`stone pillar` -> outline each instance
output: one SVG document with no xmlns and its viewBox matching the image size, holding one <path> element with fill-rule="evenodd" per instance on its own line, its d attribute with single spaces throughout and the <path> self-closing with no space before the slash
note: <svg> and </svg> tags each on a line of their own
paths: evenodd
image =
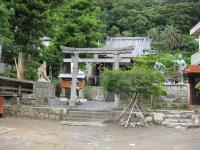
<svg viewBox="0 0 200 150">
<path fill-rule="evenodd" d="M 113 69 L 115 70 L 119 69 L 119 65 L 120 59 L 119 54 L 114 54 L 114 62 Z M 115 94 L 115 106 L 118 107 L 119 107 L 120 103 L 120 95 L 119 94 Z"/>
<path fill-rule="evenodd" d="M 69 104 L 71 106 L 75 106 L 75 100 L 77 96 L 76 92 L 77 86 L 77 80 L 78 66 L 78 57 L 79 57 L 78 53 L 74 53 L 73 58 L 72 56 L 73 65 L 72 80 L 71 88 L 71 92 Z"/>
</svg>

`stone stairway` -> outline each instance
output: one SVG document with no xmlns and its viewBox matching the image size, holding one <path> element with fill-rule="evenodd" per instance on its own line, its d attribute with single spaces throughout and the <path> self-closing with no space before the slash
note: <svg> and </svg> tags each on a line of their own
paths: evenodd
<svg viewBox="0 0 200 150">
<path fill-rule="evenodd" d="M 69 112 L 68 113 L 64 119 L 65 121 L 69 121 L 84 122 L 103 122 L 110 121 L 112 118 L 111 112 L 110 111 L 96 110 L 87 110 L 75 109 L 71 109 L 67 111 Z"/>
<path fill-rule="evenodd" d="M 196 128 L 200 126 L 197 124 L 195 124 L 195 122 L 192 117 L 195 113 L 192 111 L 176 111 L 170 110 L 172 111 L 165 111 L 159 112 L 159 114 L 163 114 L 164 115 L 160 118 L 162 118 L 160 122 L 161 125 L 173 128 Z"/>
</svg>

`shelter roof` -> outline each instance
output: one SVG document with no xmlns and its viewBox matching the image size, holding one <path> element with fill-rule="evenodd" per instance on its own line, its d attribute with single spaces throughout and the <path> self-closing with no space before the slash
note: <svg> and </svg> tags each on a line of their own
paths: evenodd
<svg viewBox="0 0 200 150">
<path fill-rule="evenodd" d="M 58 77 L 61 78 L 67 78 L 71 79 L 72 78 L 72 74 L 70 73 L 61 73 L 61 75 L 60 73 Z M 85 74 L 77 74 L 77 78 L 80 79 L 84 79 L 85 78 Z"/>
<path fill-rule="evenodd" d="M 185 75 L 194 74 L 200 74 L 200 65 L 189 65 L 191 66 L 187 66 L 184 71 Z"/>
<path fill-rule="evenodd" d="M 198 35 L 196 36 L 200 35 L 200 20 L 190 31 L 190 35 Z"/>
<path fill-rule="evenodd" d="M 13 78 L 3 77 L 5 76 L 0 76 L 0 80 L 9 81 L 20 83 L 28 83 L 29 85 L 29 83 L 33 84 L 33 81 L 25 80 L 21 80 Z"/>
</svg>

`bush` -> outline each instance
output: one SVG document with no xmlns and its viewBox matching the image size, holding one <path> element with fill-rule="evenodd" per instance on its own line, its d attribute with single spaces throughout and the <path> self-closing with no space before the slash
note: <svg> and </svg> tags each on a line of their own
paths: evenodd
<svg viewBox="0 0 200 150">
<path fill-rule="evenodd" d="M 17 76 L 16 72 L 8 72 L 4 73 L 1 73 L 0 76 L 2 76 L 12 78 L 17 78 Z"/>
<path fill-rule="evenodd" d="M 140 67 L 135 67 L 132 69 L 127 71 L 117 70 L 113 70 L 115 71 L 108 70 L 104 72 L 104 78 L 102 82 L 103 87 L 109 92 L 112 92 L 116 94 L 126 94 L 130 99 L 134 100 L 140 97 L 150 98 L 151 95 L 155 95 L 157 96 L 162 95 L 166 95 L 166 92 L 162 84 L 164 81 L 163 77 L 157 72 L 151 69 L 144 68 Z"/>
<path fill-rule="evenodd" d="M 200 90 L 200 82 L 198 82 L 195 86 L 196 89 Z"/>
<path fill-rule="evenodd" d="M 198 114 L 200 114 L 200 108 L 198 108 L 194 111 Z"/>
</svg>

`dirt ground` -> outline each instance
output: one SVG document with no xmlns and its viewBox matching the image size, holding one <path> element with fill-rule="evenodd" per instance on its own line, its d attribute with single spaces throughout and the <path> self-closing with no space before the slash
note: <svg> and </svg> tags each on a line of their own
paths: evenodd
<svg viewBox="0 0 200 150">
<path fill-rule="evenodd" d="M 0 133 L 0 150 L 192 150 L 200 150 L 200 129 L 195 129 L 181 130 L 162 127 L 156 127 L 156 126 L 148 128 L 131 128 L 125 129 L 119 125 L 113 124 L 108 124 L 104 127 L 84 126 L 73 126 L 59 125 L 59 121 L 52 121 L 38 120 L 25 118 L 7 117 L 7 119 L 0 119 L 0 127 L 5 127 L 11 130 L 8 132 Z"/>
</svg>

